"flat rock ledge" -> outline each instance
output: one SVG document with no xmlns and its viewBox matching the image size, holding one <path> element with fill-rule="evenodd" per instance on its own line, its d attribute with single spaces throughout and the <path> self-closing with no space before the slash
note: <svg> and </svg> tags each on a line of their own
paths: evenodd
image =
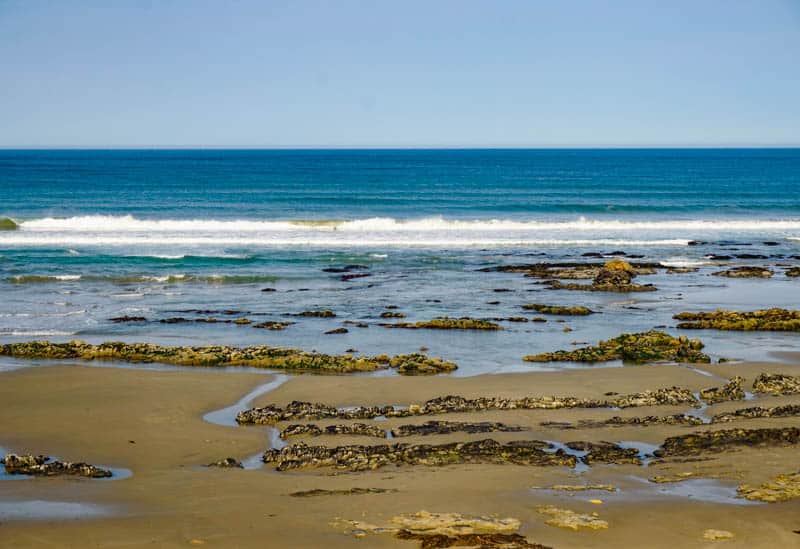
<svg viewBox="0 0 800 549">
<path fill-rule="evenodd" d="M 635 363 L 660 362 L 664 361 L 688 363 L 710 363 L 710 357 L 700 351 L 704 346 L 700 340 L 694 339 L 689 339 L 684 336 L 674 337 L 664 332 L 653 330 L 647 332 L 630 334 L 622 334 L 612 339 L 601 341 L 596 345 L 572 350 L 562 350 L 526 356 L 522 359 L 531 362 L 555 362 L 560 361 L 583 362 L 602 362 L 616 360 Z"/>
<path fill-rule="evenodd" d="M 263 462 L 274 465 L 279 472 L 294 469 L 328 467 L 353 471 L 373 470 L 389 465 L 414 465 L 437 466 L 472 463 L 509 464 L 536 466 L 563 466 L 574 467 L 577 462 L 577 458 L 542 441 L 516 441 L 503 444 L 490 439 L 480 441 L 434 445 L 387 444 L 370 446 L 352 445 L 329 448 L 324 446 L 310 446 L 303 443 L 294 444 L 279 450 L 273 449 L 266 451 L 263 456 Z"/>
<path fill-rule="evenodd" d="M 81 462 L 64 462 L 56 460 L 51 460 L 48 456 L 40 455 L 27 455 L 7 454 L 3 461 L 6 473 L 13 475 L 52 476 L 78 476 L 90 478 L 105 478 L 113 476 L 111 471 L 89 464 Z"/>
<path fill-rule="evenodd" d="M 257 368 L 333 373 L 345 373 L 371 371 L 393 368 L 403 375 L 433 374 L 454 371 L 458 365 L 438 358 L 431 358 L 419 353 L 389 357 L 385 355 L 375 356 L 333 355 L 269 346 L 236 347 L 228 346 L 178 346 L 174 347 L 143 343 L 108 342 L 96 345 L 78 341 L 71 341 L 67 343 L 52 343 L 48 341 L 32 341 L 0 345 L 0 355 L 28 359 L 69 359 L 128 362 L 133 363 L 159 363 L 182 366 L 211 367 L 243 366 Z"/>
<path fill-rule="evenodd" d="M 738 494 L 748 500 L 772 503 L 791 499 L 800 498 L 800 472 L 796 472 L 791 474 L 779 475 L 774 480 L 765 483 L 757 487 L 746 485 L 739 486 L 737 489 Z"/>
<path fill-rule="evenodd" d="M 712 312 L 683 312 L 673 316 L 674 319 L 681 321 L 677 325 L 677 329 L 711 329 L 731 331 L 787 331 L 796 332 L 800 331 L 800 311 L 777 308 L 772 308 L 745 312 L 725 310 L 719 310 Z"/>
<path fill-rule="evenodd" d="M 791 427 L 784 428 L 732 429 L 699 432 L 667 438 L 658 450 L 653 453 L 657 457 L 666 457 L 696 455 L 705 452 L 714 452 L 739 447 L 749 447 L 788 446 L 800 443 L 800 428 Z"/>
<path fill-rule="evenodd" d="M 793 376 L 782 374 L 772 374 L 762 373 L 753 381 L 753 392 L 757 393 L 777 395 L 790 395 L 800 393 L 800 376 Z"/>
<path fill-rule="evenodd" d="M 350 408 L 339 408 L 321 403 L 294 401 L 283 407 L 272 404 L 262 407 L 248 409 L 237 414 L 236 421 L 241 424 L 250 424 L 273 425 L 283 421 L 334 419 L 353 420 L 375 419 L 381 417 L 405 417 L 451 413 L 494 410 L 583 408 L 623 408 L 660 405 L 699 405 L 699 402 L 690 389 L 676 387 L 644 391 L 625 395 L 616 395 L 603 399 L 582 398 L 569 396 L 551 396 L 512 398 L 488 397 L 480 397 L 473 399 L 451 395 L 431 399 L 420 405 L 415 404 L 404 408 L 393 406 L 361 406 Z"/>
</svg>

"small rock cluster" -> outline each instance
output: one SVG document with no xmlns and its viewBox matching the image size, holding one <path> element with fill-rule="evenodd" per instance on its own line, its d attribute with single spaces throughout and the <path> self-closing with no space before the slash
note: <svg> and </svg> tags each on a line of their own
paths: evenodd
<svg viewBox="0 0 800 549">
<path fill-rule="evenodd" d="M 89 464 L 81 462 L 64 462 L 56 460 L 51 460 L 48 456 L 40 455 L 27 455 L 7 454 L 3 462 L 6 472 L 11 475 L 54 476 L 66 475 L 93 478 L 105 478 L 113 476 L 111 471 Z"/>
</svg>

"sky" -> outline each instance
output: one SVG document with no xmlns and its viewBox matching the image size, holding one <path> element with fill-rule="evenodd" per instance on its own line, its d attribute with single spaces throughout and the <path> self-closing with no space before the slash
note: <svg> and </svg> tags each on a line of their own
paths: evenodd
<svg viewBox="0 0 800 549">
<path fill-rule="evenodd" d="M 457 0 L 272 1 L 126 0 L 0 0 L 0 147 L 577 147 L 658 146 L 800 146 L 800 0 Z"/>
</svg>

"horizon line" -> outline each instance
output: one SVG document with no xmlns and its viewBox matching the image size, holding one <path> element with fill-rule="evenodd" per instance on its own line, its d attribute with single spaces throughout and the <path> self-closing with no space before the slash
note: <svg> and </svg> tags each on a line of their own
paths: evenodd
<svg viewBox="0 0 800 549">
<path fill-rule="evenodd" d="M 797 144 L 694 144 L 596 145 L 587 144 L 561 145 L 430 145 L 361 146 L 357 145 L 338 146 L 320 145 L 289 145 L 285 146 L 267 145 L 146 145 L 0 145 L 0 150 L 11 151 L 56 150 L 226 150 L 280 151 L 371 150 L 379 151 L 406 150 L 575 150 L 696 150 L 743 149 L 800 149 L 800 143 Z"/>
</svg>

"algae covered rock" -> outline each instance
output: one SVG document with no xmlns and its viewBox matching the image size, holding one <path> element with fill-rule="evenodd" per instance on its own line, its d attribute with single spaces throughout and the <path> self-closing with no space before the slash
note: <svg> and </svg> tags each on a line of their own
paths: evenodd
<svg viewBox="0 0 800 549">
<path fill-rule="evenodd" d="M 9 218 L 5 217 L 0 217 L 0 231 L 10 231 L 19 229 L 19 225 L 13 220 Z"/>
<path fill-rule="evenodd" d="M 473 433 L 502 432 L 518 432 L 524 430 L 521 427 L 508 425 L 497 422 L 478 422 L 474 423 L 466 422 L 436 421 L 429 421 L 421 424 L 411 425 L 402 425 L 391 430 L 392 437 L 422 436 L 438 434 L 446 434 L 458 432 Z"/>
<path fill-rule="evenodd" d="M 715 387 L 703 389 L 700 392 L 701 398 L 710 404 L 726 401 L 740 400 L 744 400 L 745 394 L 743 387 L 744 378 L 740 376 L 736 376 L 722 387 Z"/>
<path fill-rule="evenodd" d="M 333 435 L 366 436 L 380 438 L 386 438 L 386 430 L 378 426 L 361 423 L 355 423 L 351 424 L 339 424 L 322 427 L 312 424 L 298 424 L 290 425 L 281 431 L 280 436 L 283 439 L 305 435 L 310 436 Z"/>
<path fill-rule="evenodd" d="M 712 273 L 712 275 L 717 276 L 731 278 L 769 278 L 773 276 L 773 271 L 765 267 L 741 266 L 725 270 Z"/>
<path fill-rule="evenodd" d="M 105 478 L 113 476 L 111 471 L 89 464 L 81 462 L 65 462 L 54 460 L 42 455 L 27 455 L 7 454 L 3 461 L 6 473 L 13 475 L 19 474 L 37 476 L 78 476 L 90 478 Z"/>
<path fill-rule="evenodd" d="M 429 321 L 421 321 L 414 323 L 406 323 L 380 324 L 386 328 L 425 329 L 435 329 L 474 330 L 503 330 L 503 326 L 487 320 L 475 319 L 467 317 L 458 318 L 442 317 L 438 317 Z"/>
<path fill-rule="evenodd" d="M 776 395 L 788 395 L 800 393 L 800 376 L 793 376 L 782 374 L 774 374 L 762 373 L 753 382 L 753 393 L 764 393 Z"/>
<path fill-rule="evenodd" d="M 779 475 L 773 480 L 765 483 L 758 487 L 754 487 L 747 485 L 738 486 L 737 491 L 740 496 L 752 501 L 761 501 L 771 503 L 793 499 L 800 498 L 800 472 L 796 472 L 791 474 Z"/>
<path fill-rule="evenodd" d="M 571 350 L 564 350 L 525 356 L 523 360 L 533 362 L 567 361 L 586 362 L 599 362 L 615 360 L 622 360 L 626 362 L 641 363 L 661 361 L 667 361 L 697 363 L 710 363 L 710 357 L 700 351 L 704 346 L 701 341 L 695 339 L 691 340 L 683 336 L 674 337 L 664 332 L 652 330 L 648 332 L 632 334 L 623 334 L 615 338 L 605 341 L 600 341 L 598 345 Z"/>
<path fill-rule="evenodd" d="M 543 314 L 573 316 L 585 316 L 595 313 L 590 309 L 583 306 L 561 306 L 533 303 L 522 305 L 522 309 L 531 310 Z"/>
<path fill-rule="evenodd" d="M 381 356 L 374 357 L 346 355 L 331 355 L 294 349 L 267 346 L 237 347 L 226 346 L 172 347 L 141 343 L 109 342 L 95 345 L 79 341 L 64 343 L 52 343 L 46 340 L 0 345 L 0 356 L 34 359 L 70 359 L 116 361 L 139 363 L 149 362 L 186 366 L 216 367 L 237 366 L 272 369 L 344 373 L 379 370 L 395 367 L 402 374 L 450 372 L 458 367 L 453 363 L 419 354 L 397 356 L 394 365 L 389 357 Z"/>
<path fill-rule="evenodd" d="M 800 311 L 777 308 L 766 309 L 746 312 L 719 310 L 712 312 L 701 312 L 695 313 L 683 312 L 673 316 L 674 319 L 682 321 L 677 325 L 677 329 L 710 329 L 740 331 L 800 331 Z"/>
<path fill-rule="evenodd" d="M 756 406 L 740 409 L 730 412 L 725 412 L 714 415 L 712 419 L 712 423 L 723 423 L 743 419 L 782 417 L 795 417 L 800 416 L 800 405 L 794 404 L 781 405 L 783 406 L 767 407 Z"/>
<path fill-rule="evenodd" d="M 693 455 L 708 451 L 714 452 L 740 446 L 753 447 L 797 445 L 800 441 L 800 428 L 787 427 L 785 428 L 742 429 L 731 429 L 699 432 L 667 438 L 658 450 L 653 453 L 658 457 Z"/>
<path fill-rule="evenodd" d="M 544 450 L 550 446 L 540 441 L 517 441 L 503 444 L 490 439 L 434 445 L 388 444 L 364 446 L 353 445 L 330 448 L 323 446 L 309 446 L 303 443 L 294 444 L 285 448 L 268 450 L 262 458 L 265 463 L 275 464 L 277 471 L 284 471 L 292 469 L 326 467 L 356 471 L 372 470 L 391 465 L 414 465 L 437 466 L 472 463 L 510 464 L 544 466 L 574 466 L 577 460 L 560 449 L 553 451 Z"/>
</svg>

